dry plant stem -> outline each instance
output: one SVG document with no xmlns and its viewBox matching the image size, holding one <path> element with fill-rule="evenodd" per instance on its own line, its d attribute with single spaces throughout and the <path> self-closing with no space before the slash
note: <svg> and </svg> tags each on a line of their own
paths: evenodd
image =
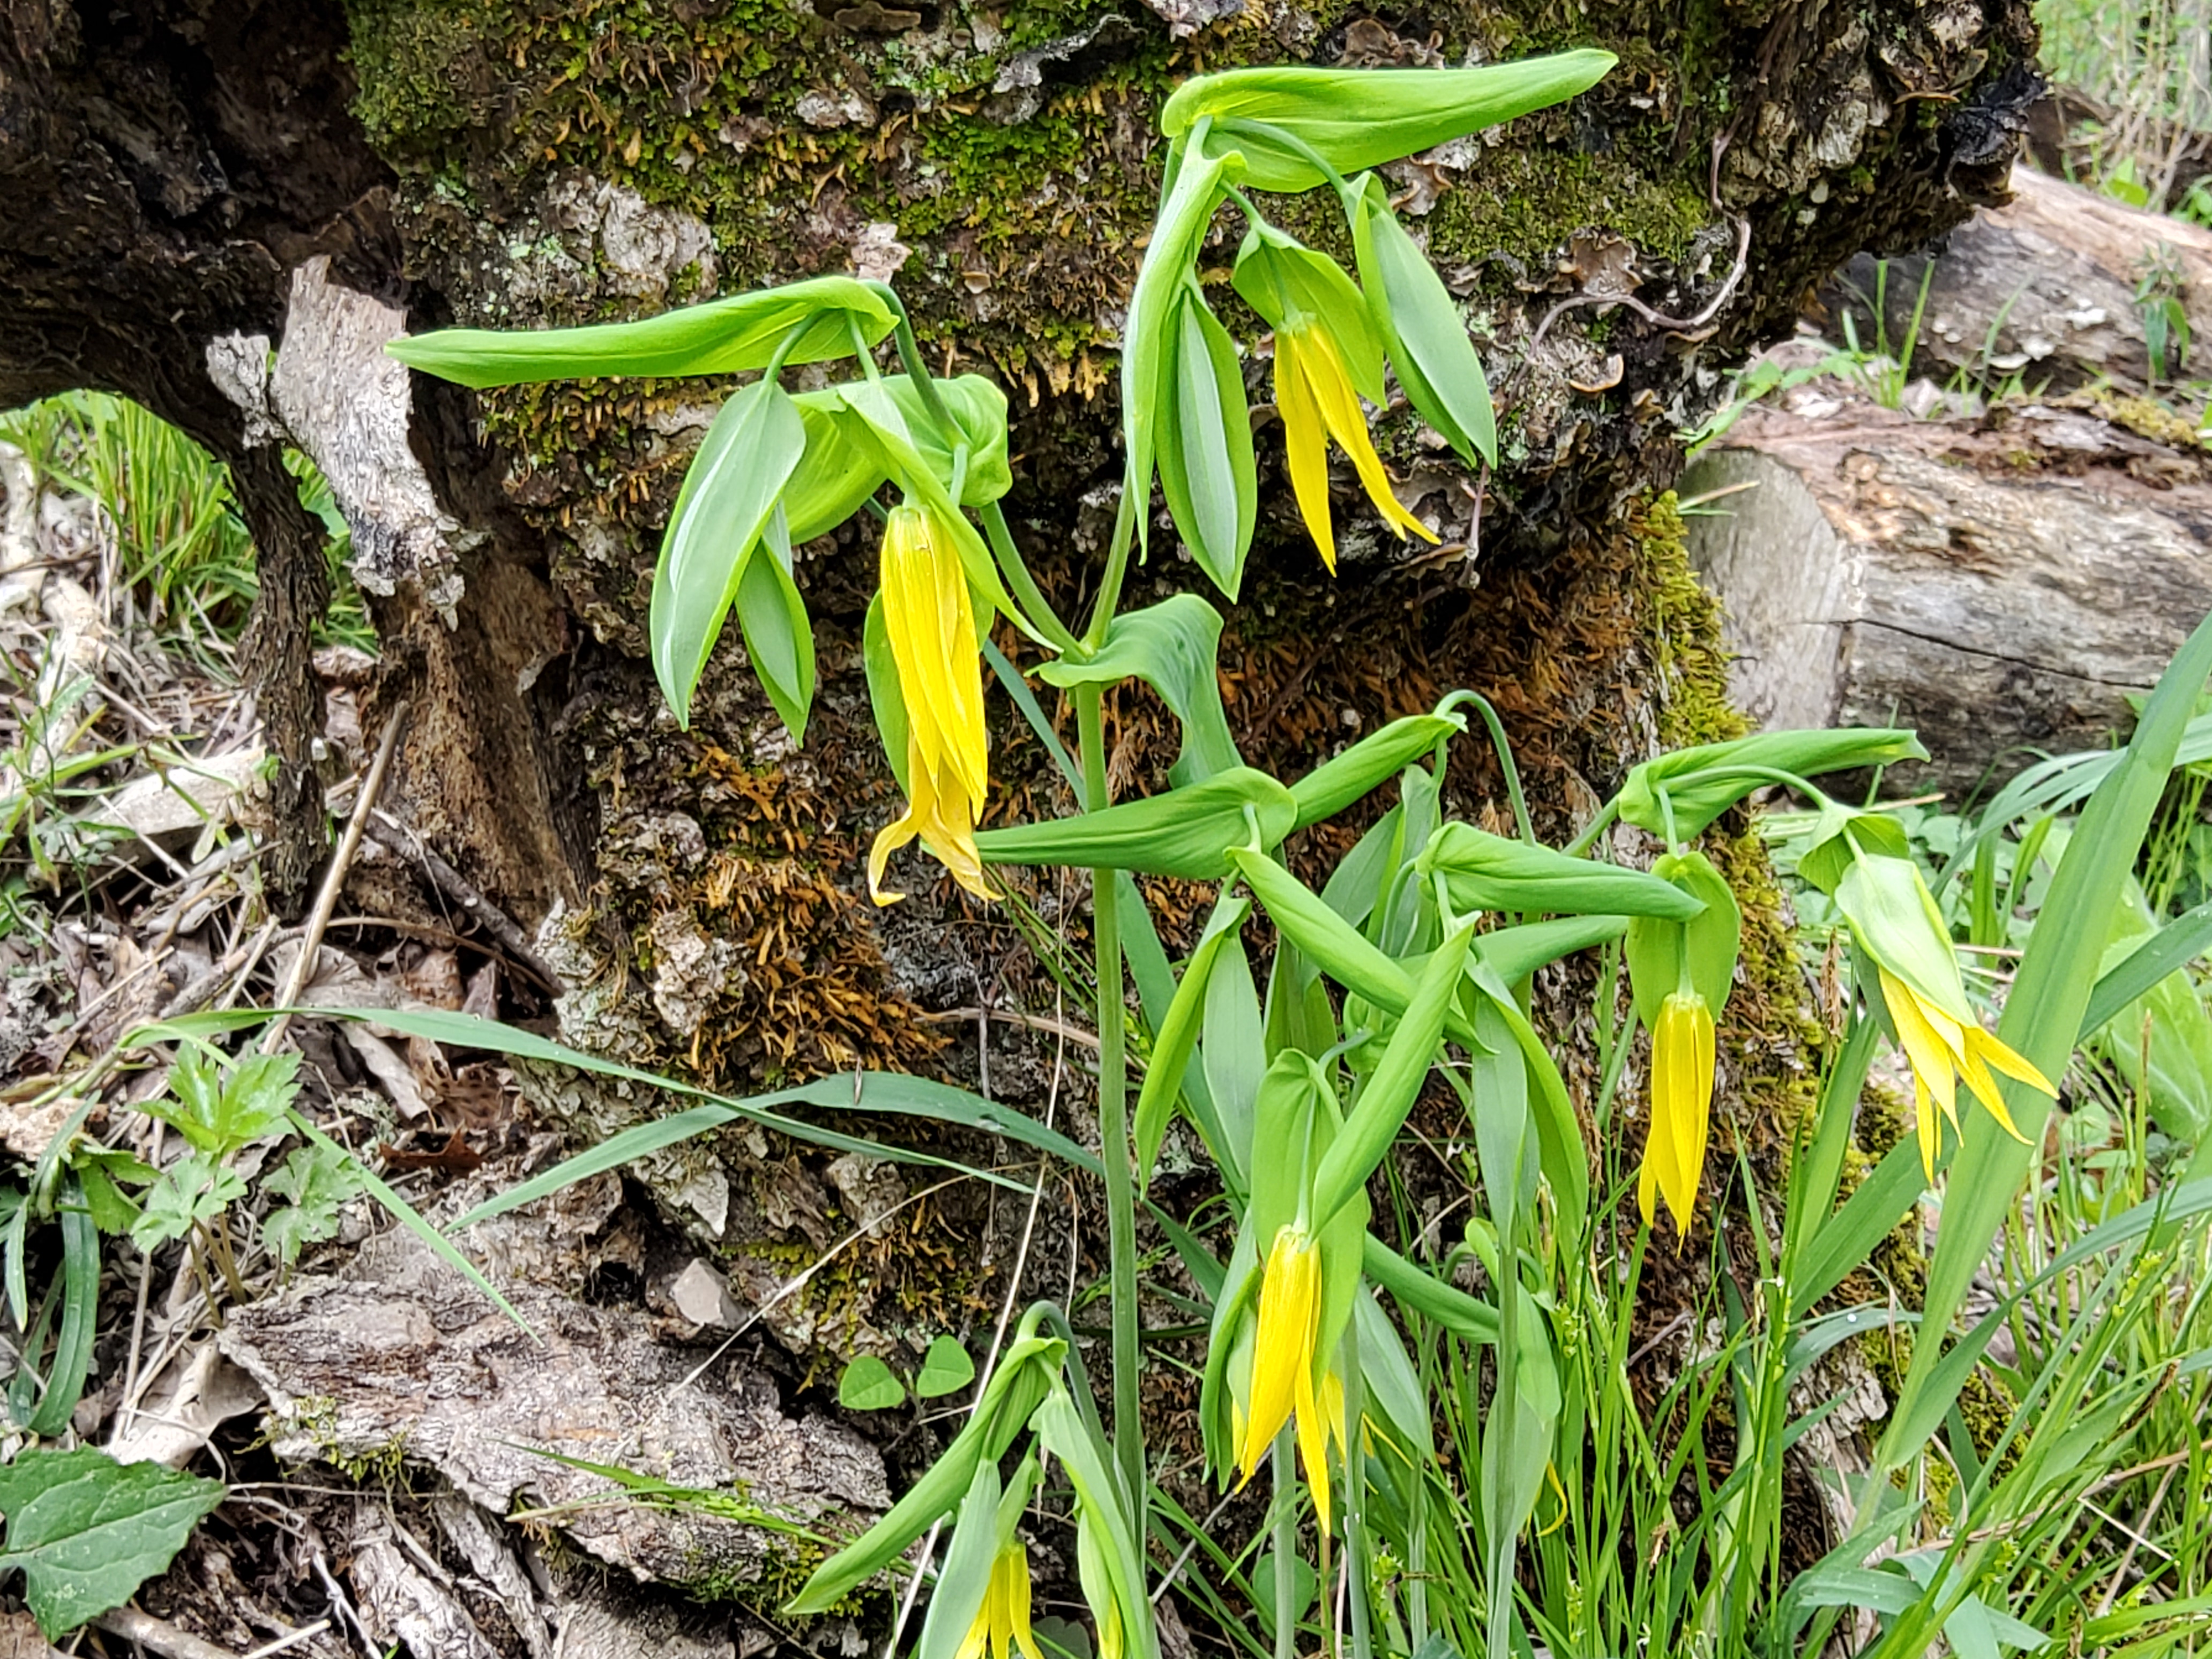
<svg viewBox="0 0 2212 1659">
<path fill-rule="evenodd" d="M 1144 1536 L 1146 1489 L 1140 1386 L 1141 1344 L 1128 1114 L 1123 966 L 1114 869 L 1102 868 L 1092 872 L 1092 900 L 1099 1038 L 1099 1124 L 1109 1229 L 1109 1298 L 1111 1308 L 1115 1449 L 1135 1530 Z M 1087 811 L 1103 810 L 1109 804 L 1103 744 L 1102 696 L 1095 687 L 1074 693 Z"/>
<path fill-rule="evenodd" d="M 397 818 L 380 808 L 373 808 L 366 834 L 370 839 L 417 867 L 437 890 L 492 936 L 518 963 L 539 977 L 556 994 L 564 988 L 553 971 L 537 954 L 529 938 L 517 923 Z"/>
<path fill-rule="evenodd" d="M 392 709 L 374 761 L 356 795 L 345 831 L 334 854 L 302 936 L 300 951 L 276 1002 L 279 1010 L 287 1010 L 295 1002 L 309 980 L 324 933 L 333 914 L 344 878 L 356 854 L 371 812 L 387 772 L 409 710 L 404 702 Z M 275 1053 L 289 1027 L 289 1013 L 279 1012 L 260 1045 L 264 1054 Z"/>
<path fill-rule="evenodd" d="M 92 1621 L 99 1629 L 135 1644 L 167 1659 L 237 1659 L 230 1651 L 133 1607 L 125 1607 L 100 1614 Z"/>
</svg>

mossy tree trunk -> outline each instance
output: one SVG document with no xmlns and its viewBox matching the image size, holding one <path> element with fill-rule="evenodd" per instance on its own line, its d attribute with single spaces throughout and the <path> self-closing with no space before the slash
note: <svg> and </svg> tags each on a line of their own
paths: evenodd
<svg viewBox="0 0 2212 1659">
<path fill-rule="evenodd" d="M 1715 736 L 1729 724 L 1710 613 L 1688 579 L 1667 489 L 1719 370 L 1853 252 L 1922 243 L 2002 186 L 2033 41 L 2027 0 L 1443 0 L 1412 12 L 1237 0 L 1006 0 L 995 5 L 718 0 L 0 0 L 0 168 L 23 205 L 0 224 L 0 402 L 84 383 L 137 396 L 233 459 L 267 562 L 265 684 L 276 742 L 302 781 L 312 717 L 288 486 L 203 367 L 212 339 L 283 332 L 291 273 L 327 253 L 333 279 L 404 308 L 409 325 L 529 325 L 614 318 L 820 270 L 896 273 L 934 359 L 997 375 L 1018 410 L 1012 520 L 1069 606 L 1081 595 L 1114 507 L 1115 332 L 1157 188 L 1153 113 L 1179 76 L 1244 61 L 1453 64 L 1594 43 L 1622 62 L 1589 96 L 1389 171 L 1468 313 L 1500 401 L 1505 456 L 1495 477 L 1468 478 L 1398 410 L 1382 422 L 1386 453 L 1444 546 L 1414 557 L 1340 495 L 1344 573 L 1329 581 L 1276 489 L 1221 662 L 1232 722 L 1250 760 L 1293 775 L 1358 732 L 1470 684 L 1503 710 L 1547 830 L 1566 829 L 1657 742 Z M 410 700 L 404 808 L 453 865 L 532 924 L 570 987 L 561 1016 L 570 1037 L 739 1088 L 867 1063 L 981 1075 L 975 1007 L 1072 1020 L 1000 911 L 982 912 L 908 866 L 915 897 L 884 914 L 866 903 L 860 860 L 895 805 L 857 665 L 874 550 L 861 524 L 804 550 L 825 684 L 806 750 L 793 750 L 730 639 L 715 655 L 684 735 L 654 693 L 641 630 L 658 535 L 687 455 L 726 387 L 694 382 L 568 385 L 469 398 L 416 381 L 413 447 L 448 520 L 449 586 L 430 597 L 403 578 L 377 605 L 387 665 L 369 720 Z M 900 1237 L 773 1322 L 796 1351 L 898 1340 L 994 1310 L 1012 1232 L 970 1190 L 915 1207 Z M 868 1176 L 736 1138 L 670 1160 L 655 1183 L 752 1294 L 866 1211 Z M 1792 1087 L 1790 999 L 1738 998 L 1727 1072 L 1737 1097 Z M 1057 810 L 1053 772 L 1003 702 L 993 713 L 1004 817 Z M 1158 787 L 1174 746 L 1156 707 L 1126 696 L 1113 709 L 1116 783 Z M 1012 1044 L 991 1025 L 989 1085 L 1040 1104 L 1054 1091 L 1053 1037 Z M 1498 810 L 1495 771 L 1467 744 L 1449 805 L 1471 817 Z M 1047 880 L 1031 896 L 1049 923 L 1079 933 L 1084 896 Z M 1165 590 L 1192 579 L 1160 534 L 1145 583 Z M 569 1096 L 567 1109 L 605 1125 L 644 1105 Z M 1283 218 L 1328 243 L 1313 204 L 1291 202 Z M 1170 933 L 1196 895 L 1160 891 Z M 1261 433 L 1263 472 L 1281 460 L 1273 427 Z"/>
</svg>

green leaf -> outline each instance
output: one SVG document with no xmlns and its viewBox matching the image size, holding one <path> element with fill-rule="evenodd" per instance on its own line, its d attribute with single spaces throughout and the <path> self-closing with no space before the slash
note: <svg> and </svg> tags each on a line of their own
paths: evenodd
<svg viewBox="0 0 2212 1659">
<path fill-rule="evenodd" d="M 805 454 L 786 487 L 783 500 L 793 543 L 803 544 L 842 524 L 890 477 L 889 459 L 872 434 L 869 423 L 848 402 L 844 384 L 793 395 L 805 432 Z M 1002 496 L 1012 488 L 1006 398 L 995 385 L 978 375 L 962 375 L 933 382 L 969 452 L 960 502 L 978 507 Z M 939 439 L 920 390 L 907 374 L 883 376 L 878 383 L 903 422 L 907 438 L 918 459 L 949 489 L 953 468 L 951 450 Z"/>
<path fill-rule="evenodd" d="M 1198 595 L 1182 593 L 1148 607 L 1115 617 L 1097 653 L 1086 662 L 1058 658 L 1037 668 L 1037 678 L 1055 687 L 1113 686 L 1133 676 L 1152 686 L 1179 721 L 1183 738 L 1170 775 L 1176 787 L 1196 783 L 1242 765 L 1221 702 L 1217 667 L 1218 644 L 1224 623 L 1218 611 Z"/>
<path fill-rule="evenodd" d="M 661 689 L 680 724 L 689 727 L 691 696 L 733 601 L 744 568 L 805 451 L 805 428 L 792 399 L 773 381 L 763 380 L 744 388 L 722 406 L 688 471 L 665 536 L 653 587 L 648 629 L 653 665 Z"/>
<path fill-rule="evenodd" d="M 1318 322 L 1335 342 L 1353 387 L 1369 402 L 1380 405 L 1384 400 L 1385 341 L 1358 287 L 1334 260 L 1308 248 L 1276 228 L 1260 222 L 1249 230 L 1237 255 L 1231 278 L 1237 291 L 1270 326 L 1280 329 L 1302 317 Z"/>
<path fill-rule="evenodd" d="M 1047 1395 L 1066 1360 L 1065 1345 L 1056 1340 L 1028 1336 L 1011 1343 L 965 1426 L 936 1461 L 887 1513 L 859 1538 L 820 1565 L 785 1610 L 796 1616 L 823 1613 L 890 1564 L 916 1539 L 955 1507 L 969 1487 L 979 1465 L 1000 1460 Z"/>
<path fill-rule="evenodd" d="M 854 349 L 850 321 L 858 321 L 870 346 L 892 332 L 895 315 L 882 296 L 862 282 L 828 276 L 684 307 L 636 322 L 528 331 L 452 329 L 392 342 L 386 351 L 410 367 L 471 387 L 605 376 L 667 376 L 720 374 L 764 368 L 792 329 L 808 325 L 784 361 L 799 364 L 849 356 Z"/>
<path fill-rule="evenodd" d="M 160 1244 L 183 1237 L 196 1224 L 214 1222 L 231 1205 L 246 1195 L 246 1184 L 234 1171 L 197 1151 L 179 1159 L 161 1175 L 146 1196 L 141 1214 L 130 1229 L 134 1242 L 149 1253 Z"/>
<path fill-rule="evenodd" d="M 29 1449 L 0 1471 L 0 1515 L 6 1516 L 5 1549 L 0 1549 L 0 1571 L 18 1568 L 24 1573 L 24 1600 L 47 1639 L 52 1639 L 125 1602 L 146 1580 L 165 1571 L 202 1516 L 212 1511 L 228 1494 L 226 1485 L 145 1463 L 122 1465 L 95 1448 L 67 1450 Z"/>
<path fill-rule="evenodd" d="M 874 725 L 883 744 L 886 759 L 902 793 L 911 793 L 908 769 L 909 719 L 885 623 L 882 592 L 879 586 L 872 596 L 863 625 L 863 659 Z"/>
<path fill-rule="evenodd" d="M 1355 253 L 1362 286 L 1383 333 L 1400 382 L 1416 410 L 1468 464 L 1496 462 L 1495 416 L 1484 370 L 1456 305 L 1430 261 L 1390 210 L 1384 182 L 1370 174 L 1353 182 L 1352 213 Z"/>
<path fill-rule="evenodd" d="M 1356 802 L 1451 736 L 1465 732 L 1464 718 L 1454 714 L 1407 716 L 1392 721 L 1351 745 L 1290 786 L 1297 810 L 1297 826 L 1300 828 L 1327 819 Z"/>
<path fill-rule="evenodd" d="M 2145 1097 L 2160 1130 L 2179 1142 L 2200 1144 L 2212 1128 L 2212 1016 L 2187 973 L 2173 972 L 2154 982 L 2119 1012 L 2096 1042 L 2130 1090 Z M 2113 938 L 2102 959 L 2100 988 L 2118 968 L 2141 952 L 2160 931 L 2139 884 L 2130 878 L 2113 919 Z"/>
<path fill-rule="evenodd" d="M 2078 1041 L 2085 1042 L 2128 1006 L 2212 948 L 2212 903 L 2206 903 L 2172 920 L 2105 969 L 2096 984 L 2085 1012 Z"/>
<path fill-rule="evenodd" d="M 1184 287 L 1230 169 L 1223 157 L 1185 155 L 1160 208 L 1132 291 L 1122 340 L 1121 375 L 1127 489 L 1133 499 L 1149 499 L 1164 386 L 1176 350 L 1171 312 Z M 1139 548 L 1143 548 L 1150 514 L 1140 511 L 1136 515 Z"/>
<path fill-rule="evenodd" d="M 225 1064 L 199 1051 L 186 1049 L 171 1066 L 167 1079 L 168 1095 L 147 1101 L 142 1109 L 174 1127 L 191 1146 L 219 1158 L 276 1132 L 297 1092 L 298 1055 L 255 1055 Z"/>
<path fill-rule="evenodd" d="M 98 1316 L 98 1300 L 101 1264 L 98 1230 L 75 1187 L 65 1194 L 58 1218 L 64 1244 L 62 1318 L 43 1395 L 24 1426 L 33 1434 L 50 1438 L 60 1436 L 69 1428 L 89 1371 Z"/>
<path fill-rule="evenodd" d="M 1139 1185 L 1147 1183 L 1175 1104 L 1181 1095 L 1200 1029 L 1211 974 L 1225 943 L 1234 939 L 1250 908 L 1248 901 L 1224 897 L 1213 911 L 1184 971 L 1157 1033 L 1133 1121 Z M 1227 1149 L 1215 1149 L 1218 1157 Z"/>
<path fill-rule="evenodd" d="M 1448 1011 L 1459 988 L 1474 925 L 1470 921 L 1444 942 L 1424 969 L 1412 1001 L 1389 1039 L 1382 1059 L 1346 1121 L 1344 1129 L 1323 1157 L 1313 1179 L 1313 1213 L 1317 1224 L 1323 1225 L 1359 1191 L 1392 1146 L 1432 1066 L 1437 1061 Z"/>
<path fill-rule="evenodd" d="M 1702 912 L 1702 902 L 1654 875 L 1571 856 L 1549 848 L 1492 835 L 1461 821 L 1445 824 L 1420 855 L 1419 868 L 1444 876 L 1454 903 L 1462 908 L 1573 915 L 1645 915 L 1686 921 Z"/>
<path fill-rule="evenodd" d="M 1774 784 L 1774 769 L 1804 777 L 1929 757 L 1913 732 L 1895 729 L 1845 728 L 1763 732 L 1732 741 L 1672 751 L 1633 768 L 1618 794 L 1620 815 L 1625 821 L 1658 836 L 1668 834 L 1667 816 L 1657 801 L 1662 789 L 1671 800 L 1674 833 L 1684 840 L 1696 834 L 1729 807 L 1755 790 Z"/>
<path fill-rule="evenodd" d="M 977 1468 L 969 1487 L 957 1507 L 957 1517 L 936 1581 L 914 1659 L 958 1659 L 967 1634 L 983 1610 L 999 1545 L 998 1513 L 1002 1497 L 997 1470 L 987 1461 Z"/>
<path fill-rule="evenodd" d="M 1159 118 L 1165 135 L 1179 137 L 1205 117 L 1276 126 L 1321 155 L 1341 175 L 1409 155 L 1570 98 L 1595 84 L 1618 61 L 1611 52 L 1585 49 L 1510 63 L 1458 70 L 1359 70 L 1293 67 L 1245 69 L 1194 77 L 1170 96 Z M 1248 185 L 1269 191 L 1299 191 L 1322 185 L 1327 177 L 1297 149 L 1245 128 L 1215 141 L 1242 154 Z"/>
<path fill-rule="evenodd" d="M 1289 792 L 1270 776 L 1240 766 L 1197 784 L 1077 817 L 981 831 L 975 841 L 986 864 L 1048 865 L 1117 869 L 1198 880 L 1220 880 L 1230 871 L 1230 850 L 1251 843 L 1255 833 L 1247 812 L 1256 817 L 1258 839 L 1263 846 L 1277 844 L 1295 825 L 1296 807 Z"/>
<path fill-rule="evenodd" d="M 360 1169 L 351 1159 L 313 1145 L 293 1149 L 283 1165 L 262 1177 L 263 1191 L 286 1200 L 285 1206 L 274 1211 L 262 1221 L 262 1243 L 287 1268 L 295 1264 L 303 1246 L 337 1237 L 342 1206 L 365 1190 Z"/>
<path fill-rule="evenodd" d="M 766 525 L 762 546 L 743 563 L 734 603 L 749 658 L 763 686 L 793 740 L 802 744 L 817 679 L 811 623 L 793 576 L 792 546 L 780 504 Z"/>
<path fill-rule="evenodd" d="M 932 458 L 925 439 L 916 439 L 915 431 L 932 432 L 927 422 L 910 422 L 898 397 L 884 381 L 856 381 L 836 388 L 847 408 L 860 418 L 855 437 L 873 446 L 886 475 L 930 512 L 933 529 L 948 538 L 976 597 L 1035 638 L 1036 630 L 1013 604 L 1006 592 L 992 553 L 952 496 L 946 463 Z"/>
<path fill-rule="evenodd" d="M 938 1398 L 967 1387 L 974 1380 L 975 1370 L 973 1360 L 963 1346 L 951 1334 L 941 1334 L 932 1340 L 915 1382 L 914 1391 L 920 1399 Z"/>
<path fill-rule="evenodd" d="M 874 1355 L 862 1354 L 849 1361 L 840 1376 L 837 1395 L 840 1405 L 854 1411 L 875 1411 L 896 1407 L 906 1400 L 906 1389 L 883 1359 Z"/>
<path fill-rule="evenodd" d="M 1194 288 L 1187 286 L 1166 331 L 1170 359 L 1159 418 L 1163 432 L 1158 453 L 1163 493 L 1179 533 L 1202 569 L 1227 597 L 1236 599 L 1256 522 L 1257 483 L 1248 401 L 1236 344 Z"/>
<path fill-rule="evenodd" d="M 1732 890 L 1705 854 L 1693 849 L 1683 854 L 1667 854 L 1654 862 L 1652 874 L 1677 886 L 1705 905 L 1703 912 L 1684 922 L 1638 915 L 1629 920 L 1625 951 L 1638 1019 L 1656 1032 L 1665 1000 L 1686 986 L 1698 993 L 1717 1020 L 1729 994 L 1741 940 L 1741 914 Z"/>
<path fill-rule="evenodd" d="M 1474 951 L 1501 981 L 1511 986 L 1565 957 L 1620 937 L 1631 926 L 1632 917 L 1601 915 L 1564 918 L 1501 928 L 1477 936 Z"/>
</svg>

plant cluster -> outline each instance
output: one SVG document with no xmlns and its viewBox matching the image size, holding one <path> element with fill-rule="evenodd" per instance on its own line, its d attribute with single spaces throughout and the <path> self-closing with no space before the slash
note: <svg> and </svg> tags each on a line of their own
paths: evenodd
<svg viewBox="0 0 2212 1659">
<path fill-rule="evenodd" d="M 1251 1651 L 1288 1659 L 1316 1632 L 1355 1655 L 1455 1651 L 1810 1650 L 1847 1608 L 1872 1609 L 1887 1651 L 1919 1653 L 1937 1630 L 1961 1652 L 2042 1639 L 1991 1601 L 1978 1534 L 1924 1548 L 1907 1493 L 1946 1455 L 1974 1498 L 2040 1504 L 2075 1466 L 2018 1418 L 2002 1456 L 1955 1443 L 1931 1454 L 1996 1327 L 2052 1267 L 1958 1341 L 1914 1344 L 1872 1476 L 1849 1493 L 1849 1536 L 1819 1568 L 1785 1577 L 1778 1545 L 1784 1452 L 1818 1420 L 1792 1394 L 1823 1353 L 1891 1310 L 1825 1309 L 1950 1164 L 1956 1171 L 1922 1328 L 1943 1333 L 2019 1190 L 2099 978 L 2104 933 L 2179 740 L 2175 710 L 2212 668 L 2212 631 L 2199 631 L 2092 804 L 2045 905 L 2068 916 L 2030 946 L 1996 1036 L 1968 996 L 1948 925 L 1895 818 L 1826 799 L 1807 777 L 1917 756 L 1909 732 L 1780 732 L 1663 755 L 1642 765 L 1571 847 L 1537 842 L 1497 714 L 1471 693 L 1383 728 L 1290 783 L 1243 765 L 1221 711 L 1213 662 L 1221 617 L 1196 594 L 1119 609 L 1156 478 L 1179 538 L 1216 588 L 1237 596 L 1258 505 L 1243 362 L 1197 277 L 1197 250 L 1224 204 L 1247 221 L 1232 283 L 1267 327 L 1292 492 L 1322 560 L 1334 567 L 1327 447 L 1341 448 L 1382 520 L 1403 536 L 1429 533 L 1395 499 L 1359 405 L 1383 400 L 1386 377 L 1463 458 L 1492 457 L 1491 404 L 1462 319 L 1367 168 L 1580 91 L 1611 61 L 1582 52 L 1463 72 L 1242 70 L 1194 79 L 1166 103 L 1163 199 L 1129 306 L 1121 374 L 1126 476 L 1092 613 L 1079 633 L 1034 581 L 999 504 L 1011 483 L 1004 398 L 984 380 L 933 377 L 887 285 L 822 277 L 621 325 L 517 335 L 457 330 L 394 345 L 413 366 L 478 387 L 568 376 L 751 374 L 708 430 L 674 507 L 652 594 L 653 662 L 679 720 L 729 614 L 784 724 L 803 740 L 815 665 L 792 547 L 866 510 L 884 526 L 865 652 L 878 728 L 908 808 L 876 838 L 867 873 L 881 904 L 891 857 L 917 839 L 969 894 L 1000 896 L 1011 866 L 1088 869 L 1093 884 L 1101 1146 L 1097 1157 L 963 1091 L 892 1078 L 706 1105 L 611 1143 L 496 1201 L 499 1208 L 714 1123 L 798 1102 L 907 1109 L 995 1128 L 1100 1172 L 1109 1210 L 1110 1432 L 1066 1309 L 1033 1305 L 986 1372 L 960 1433 L 890 1513 L 818 1569 L 790 1610 L 833 1607 L 921 1541 L 935 1583 L 920 1644 L 934 1659 L 1036 1651 L 1024 1517 L 1049 1489 L 1072 1524 L 1095 1653 L 1156 1656 L 1156 1550 L 1206 1550 L 1220 1576 L 1184 1584 Z M 1704 1187 L 1720 1014 L 1737 967 L 1737 902 L 1696 838 L 1737 801 L 1778 784 L 1816 804 L 1795 863 L 1842 926 L 1858 998 L 1800 1136 L 1778 1231 L 1751 1205 L 1760 1277 L 1748 1300 L 1729 1280 L 1721 1359 L 1688 1369 L 1661 1423 L 1639 1421 L 1626 1378 L 1626 1306 L 1658 1207 L 1686 1235 Z M 1138 1205 L 1172 1121 L 1203 1144 L 1236 1224 L 1226 1261 L 1163 1212 L 1154 1214 L 1209 1311 L 1200 1409 L 1207 1466 L 1228 1490 L 1271 1473 L 1268 1525 L 1232 1553 L 1156 1486 L 1145 1447 Z M 1074 704 L 1076 816 L 981 830 L 990 769 L 981 660 L 1000 617 L 1049 653 L 1034 676 Z M 1374 1209 L 1410 1110 L 1438 1078 L 1462 1108 L 1480 1203 L 1443 1263 L 1420 1264 L 1387 1243 Z M 1597 951 L 1603 1093 L 1583 1116 L 1530 1012 L 1535 971 Z M 1164 793 L 1109 799 L 1100 701 L 1132 678 L 1149 684 L 1180 720 L 1184 746 Z M 2063 1253 L 2143 1297 L 2142 1250 L 2166 1250 L 2212 1200 L 2198 1185 L 2124 1210 Z M 1855 1103 L 1883 1034 L 1912 1076 L 1916 1133 L 1841 1201 Z M 1613 1003 L 1624 973 L 1636 1022 L 1651 1034 L 1648 1129 L 1634 1186 L 1644 1231 L 1618 1267 L 1613 1219 L 1626 1113 L 1612 1106 L 1632 1047 Z M 1442 757 L 1479 712 L 1513 794 L 1516 837 L 1445 817 Z M 1316 891 L 1285 865 L 1285 842 L 1395 782 L 1395 800 Z M 1179 975 L 1168 965 L 1133 876 L 1218 883 L 1217 905 Z M 1273 225 L 1247 192 L 1322 191 L 1341 208 L 1358 276 Z M 2087 1394 L 2122 1415 L 2147 1400 L 2049 1346 L 2019 1403 Z M 1592 856 L 1616 822 L 1660 845 L 1649 871 Z M 787 391 L 786 371 L 828 361 L 856 371 L 817 390 Z M 1726 1413 L 1735 1444 L 1726 1472 L 1705 1467 L 1703 1433 Z M 1276 939 L 1262 990 L 1244 939 L 1261 915 Z M 1062 755 L 1028 687 L 999 667 L 1016 703 Z M 1667 1507 L 1676 1482 L 1693 1477 L 1701 1501 L 1687 1524 Z"/>
</svg>

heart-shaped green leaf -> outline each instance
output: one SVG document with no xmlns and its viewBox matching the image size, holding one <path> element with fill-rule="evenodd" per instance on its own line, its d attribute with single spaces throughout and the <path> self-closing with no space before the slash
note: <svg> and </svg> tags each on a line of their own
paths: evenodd
<svg viewBox="0 0 2212 1659">
<path fill-rule="evenodd" d="M 888 1409 L 902 1404 L 906 1397 L 905 1389 L 884 1360 L 873 1355 L 860 1355 L 848 1363 L 841 1375 L 838 1389 L 839 1404 L 855 1412 Z"/>
<path fill-rule="evenodd" d="M 958 1340 L 949 1334 L 941 1334 L 933 1340 L 915 1378 L 914 1390 L 918 1398 L 939 1398 L 969 1385 L 975 1374 L 973 1360 Z"/>
</svg>

